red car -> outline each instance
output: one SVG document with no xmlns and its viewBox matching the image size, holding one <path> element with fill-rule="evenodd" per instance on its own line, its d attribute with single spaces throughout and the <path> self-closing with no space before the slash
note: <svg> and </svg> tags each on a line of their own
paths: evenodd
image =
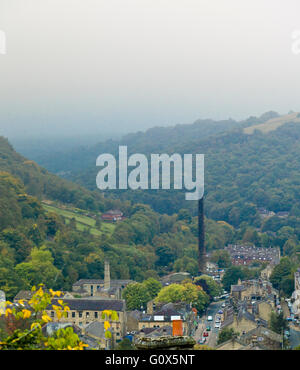
<svg viewBox="0 0 300 370">
<path fill-rule="evenodd" d="M 209 333 L 208 332 L 204 332 L 203 335 L 203 337 L 208 337 Z"/>
</svg>

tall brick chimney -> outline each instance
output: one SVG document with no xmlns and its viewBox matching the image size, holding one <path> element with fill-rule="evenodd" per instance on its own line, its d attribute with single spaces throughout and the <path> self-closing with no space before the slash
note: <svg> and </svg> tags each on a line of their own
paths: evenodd
<svg viewBox="0 0 300 370">
<path fill-rule="evenodd" d="M 110 265 L 108 260 L 105 260 L 104 271 L 104 288 L 105 290 L 109 290 L 110 288 Z"/>
<path fill-rule="evenodd" d="M 204 197 L 202 197 L 198 202 L 198 263 L 199 273 L 201 274 L 205 274 L 206 272 L 206 258 L 205 237 L 204 216 Z"/>
</svg>

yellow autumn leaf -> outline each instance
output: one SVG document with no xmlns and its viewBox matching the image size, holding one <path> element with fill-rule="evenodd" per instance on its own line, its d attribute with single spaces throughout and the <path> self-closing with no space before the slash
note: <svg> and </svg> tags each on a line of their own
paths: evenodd
<svg viewBox="0 0 300 370">
<path fill-rule="evenodd" d="M 105 331 L 106 330 L 109 328 L 110 328 L 111 325 L 110 324 L 108 321 L 105 321 L 104 324 Z"/>
<path fill-rule="evenodd" d="M 27 310 L 28 309 L 24 309 L 22 310 L 23 314 L 23 318 L 25 318 L 23 319 L 30 318 L 31 314 L 31 311 Z"/>
<path fill-rule="evenodd" d="M 45 313 L 42 317 L 42 320 L 45 322 L 49 322 L 53 320 L 46 314 Z"/>
<path fill-rule="evenodd" d="M 7 308 L 5 312 L 5 315 L 6 317 L 13 312 L 12 311 L 10 308 Z"/>
<path fill-rule="evenodd" d="M 44 293 L 42 288 L 40 287 L 38 291 L 36 293 L 38 296 L 43 297 Z"/>
<path fill-rule="evenodd" d="M 105 338 L 109 339 L 113 336 L 112 335 L 110 331 L 105 331 Z"/>
<path fill-rule="evenodd" d="M 31 329 L 32 330 L 36 328 L 41 328 L 41 325 L 37 322 L 33 323 L 32 322 Z"/>
<path fill-rule="evenodd" d="M 120 320 L 119 319 L 118 315 L 116 311 L 112 311 L 111 318 L 111 320 L 116 321 Z"/>
<path fill-rule="evenodd" d="M 60 320 L 62 316 L 62 312 L 60 311 L 58 311 L 56 312 L 58 320 Z"/>
<path fill-rule="evenodd" d="M 58 303 L 61 305 L 63 305 L 63 300 L 58 300 Z"/>
</svg>

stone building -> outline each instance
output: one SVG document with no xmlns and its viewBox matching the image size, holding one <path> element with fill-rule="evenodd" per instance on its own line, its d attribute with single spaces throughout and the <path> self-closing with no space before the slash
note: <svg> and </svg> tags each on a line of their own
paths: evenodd
<svg viewBox="0 0 300 370">
<path fill-rule="evenodd" d="M 63 302 L 71 309 L 67 313 L 67 317 L 60 318 L 60 322 L 68 322 L 81 328 L 85 327 L 92 322 L 98 322 L 103 323 L 102 315 L 102 311 L 107 310 L 112 310 L 117 312 L 119 320 L 115 322 L 111 322 L 111 327 L 114 334 L 116 341 L 121 339 L 126 333 L 126 306 L 124 300 L 103 299 L 91 298 L 86 299 L 82 298 L 80 299 L 64 299 Z M 59 306 L 58 299 L 53 299 L 51 305 L 47 310 L 48 315 L 52 318 L 53 322 L 58 322 L 55 311 L 51 308 L 53 304 Z"/>
<path fill-rule="evenodd" d="M 129 284 L 135 282 L 132 280 L 112 280 L 110 277 L 110 267 L 109 262 L 105 259 L 104 270 L 104 279 L 81 279 L 75 283 L 74 283 L 72 288 L 73 292 L 72 293 L 82 297 L 94 296 L 99 297 L 105 298 L 120 299 L 122 298 L 122 290 Z"/>
<path fill-rule="evenodd" d="M 268 328 L 262 326 L 258 326 L 258 327 L 251 330 L 239 338 L 240 342 L 244 344 L 245 345 L 252 345 L 257 346 L 262 349 L 265 350 L 278 350 L 282 348 L 282 336 L 274 332 Z"/>
<path fill-rule="evenodd" d="M 259 248 L 252 245 L 243 244 L 237 245 L 233 245 L 229 245 L 224 248 L 230 254 L 231 260 L 233 265 L 251 265 L 253 262 L 266 263 L 273 265 L 277 265 L 280 260 L 280 248 Z"/>
<path fill-rule="evenodd" d="M 279 293 L 272 286 L 268 281 L 263 281 L 262 279 L 252 280 L 243 281 L 242 283 L 239 278 L 238 285 L 231 285 L 231 296 L 234 300 L 238 301 L 242 301 L 246 299 L 253 301 L 254 299 L 255 301 L 268 300 L 273 301 L 275 296 L 278 296 Z"/>
<path fill-rule="evenodd" d="M 123 213 L 119 210 L 111 210 L 107 212 L 102 214 L 101 217 L 101 218 L 103 221 L 114 222 L 120 221 L 124 219 L 124 217 Z"/>
<path fill-rule="evenodd" d="M 266 268 L 261 271 L 261 278 L 265 280 L 269 280 L 270 277 L 274 268 L 275 267 L 271 265 L 267 265 Z"/>
<path fill-rule="evenodd" d="M 146 328 L 160 328 L 168 326 L 172 326 L 173 320 L 182 320 L 182 325 L 183 335 L 191 335 L 194 333 L 196 325 L 196 317 L 194 311 L 184 305 L 184 307 L 176 308 L 176 305 L 172 303 L 169 303 L 164 305 L 159 309 L 150 314 L 148 313 L 142 313 L 138 319 L 138 327 L 139 331 L 140 331 Z"/>
</svg>

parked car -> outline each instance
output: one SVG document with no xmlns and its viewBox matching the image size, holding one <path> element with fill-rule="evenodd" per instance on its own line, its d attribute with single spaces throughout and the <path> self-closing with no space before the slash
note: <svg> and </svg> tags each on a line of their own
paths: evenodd
<svg viewBox="0 0 300 370">
<path fill-rule="evenodd" d="M 203 338 L 199 340 L 198 343 L 198 344 L 202 344 L 200 345 L 205 344 L 206 340 L 206 338 Z"/>
<path fill-rule="evenodd" d="M 203 335 L 203 337 L 208 337 L 209 333 L 208 335 L 208 332 L 204 332 Z"/>
<path fill-rule="evenodd" d="M 223 314 L 223 312 L 224 311 L 220 310 L 219 309 L 218 314 Z"/>
<path fill-rule="evenodd" d="M 208 316 L 207 321 L 213 321 L 213 317 L 212 316 Z"/>
<path fill-rule="evenodd" d="M 216 322 L 215 324 L 215 328 L 219 328 L 218 329 L 221 327 L 221 323 L 220 322 Z"/>
<path fill-rule="evenodd" d="M 222 305 L 222 308 L 225 308 L 226 306 L 226 304 L 224 302 Z"/>
<path fill-rule="evenodd" d="M 206 331 L 211 331 L 211 327 L 209 326 L 207 326 Z"/>
</svg>

